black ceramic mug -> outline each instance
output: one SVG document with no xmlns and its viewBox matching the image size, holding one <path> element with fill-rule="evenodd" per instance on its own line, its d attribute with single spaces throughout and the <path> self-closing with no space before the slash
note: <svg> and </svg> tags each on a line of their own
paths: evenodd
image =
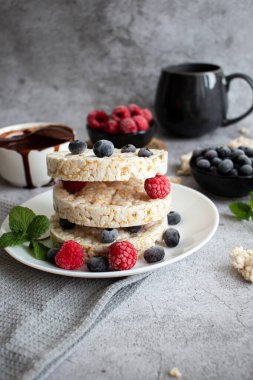
<svg viewBox="0 0 253 380">
<path fill-rule="evenodd" d="M 195 137 L 200 136 L 213 130 L 220 126 L 227 126 L 237 122 L 245 117 L 253 111 L 253 104 L 247 111 L 241 115 L 232 119 L 227 119 L 228 99 L 227 95 L 231 81 L 236 78 L 243 79 L 248 83 L 253 91 L 253 80 L 245 74 L 237 73 L 226 76 L 218 65 L 199 63 L 189 63 L 168 67 L 162 70 L 158 84 L 155 102 L 155 111 L 158 124 L 167 131 L 183 137 Z"/>
</svg>

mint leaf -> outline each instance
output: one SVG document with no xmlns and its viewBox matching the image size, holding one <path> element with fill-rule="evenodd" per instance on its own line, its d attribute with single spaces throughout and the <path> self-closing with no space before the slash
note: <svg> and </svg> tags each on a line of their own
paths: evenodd
<svg viewBox="0 0 253 380">
<path fill-rule="evenodd" d="M 249 204 L 251 207 L 252 209 L 253 207 L 253 192 L 250 192 L 250 197 Z"/>
<path fill-rule="evenodd" d="M 36 259 L 40 260 L 44 260 L 44 262 L 47 258 L 47 253 L 49 249 L 49 248 L 44 245 L 38 241 L 32 240 L 29 247 L 33 249 L 33 255 Z"/>
<path fill-rule="evenodd" d="M 28 235 L 30 239 L 34 239 L 38 238 L 46 232 L 49 228 L 49 220 L 46 216 L 42 215 L 36 215 L 29 225 L 27 229 L 27 235 Z"/>
<path fill-rule="evenodd" d="M 6 232 L 8 233 L 4 233 L 0 238 L 0 248 L 6 248 L 6 247 L 18 245 L 23 243 L 28 240 L 26 238 L 26 237 L 18 235 L 12 232 Z"/>
<path fill-rule="evenodd" d="M 34 218 L 35 217 L 35 213 L 30 209 L 26 207 L 19 206 L 15 206 L 11 211 L 9 215 L 9 226 L 12 232 L 20 235 L 24 235 L 28 227 Z"/>
<path fill-rule="evenodd" d="M 243 220 L 249 220 L 251 216 L 251 206 L 245 203 L 239 202 L 237 203 L 231 203 L 229 206 L 229 207 L 232 212 L 238 219 Z"/>
</svg>

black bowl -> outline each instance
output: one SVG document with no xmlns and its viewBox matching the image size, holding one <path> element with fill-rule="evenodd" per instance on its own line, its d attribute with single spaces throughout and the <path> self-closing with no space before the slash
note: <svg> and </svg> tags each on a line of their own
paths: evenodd
<svg viewBox="0 0 253 380">
<path fill-rule="evenodd" d="M 253 176 L 223 176 L 202 170 L 197 167 L 194 161 L 194 158 L 191 158 L 190 163 L 191 173 L 194 178 L 199 185 L 205 190 L 215 195 L 231 198 L 242 197 L 248 195 L 253 189 Z"/>
<path fill-rule="evenodd" d="M 154 122 L 147 131 L 142 131 L 134 133 L 126 134 L 114 134 L 116 135 L 106 133 L 102 131 L 92 129 L 87 126 L 87 128 L 88 134 L 90 139 L 93 144 L 102 139 L 108 140 L 112 142 L 116 148 L 121 148 L 126 145 L 128 144 L 132 144 L 136 146 L 138 148 L 144 147 L 146 145 L 151 141 L 154 136 L 156 132 L 156 125 Z"/>
</svg>

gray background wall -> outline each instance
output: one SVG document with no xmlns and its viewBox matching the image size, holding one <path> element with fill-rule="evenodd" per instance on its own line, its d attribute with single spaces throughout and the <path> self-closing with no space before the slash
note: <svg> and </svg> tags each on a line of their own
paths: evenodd
<svg viewBox="0 0 253 380">
<path fill-rule="evenodd" d="M 67 123 L 78 129 L 84 125 L 87 112 L 93 108 L 104 107 L 109 109 L 116 104 L 132 101 L 148 106 L 152 106 L 160 68 L 170 64 L 185 61 L 210 61 L 222 65 L 226 74 L 236 71 L 241 71 L 253 76 L 253 45 L 252 41 L 253 29 L 252 17 L 253 9 L 253 0 L 211 0 L 184 0 L 138 0 L 134 1 L 98 0 L 45 0 L 41 1 L 23 0 L 0 0 L 0 98 L 1 126 L 24 121 L 34 121 L 47 120 Z M 231 109 L 233 114 L 237 114 L 251 103 L 250 91 L 246 84 L 238 83 L 232 86 Z M 251 123 L 252 117 L 246 122 Z"/>
</svg>

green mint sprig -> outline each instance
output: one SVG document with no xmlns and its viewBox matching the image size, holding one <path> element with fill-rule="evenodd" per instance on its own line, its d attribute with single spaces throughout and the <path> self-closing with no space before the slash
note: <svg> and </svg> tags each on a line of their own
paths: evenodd
<svg viewBox="0 0 253 380">
<path fill-rule="evenodd" d="M 229 206 L 230 209 L 233 214 L 240 220 L 253 220 L 253 192 L 251 192 L 250 195 L 250 199 L 248 203 L 240 202 L 231 203 Z"/>
<path fill-rule="evenodd" d="M 37 241 L 49 228 L 49 220 L 46 216 L 42 215 L 36 215 L 30 208 L 19 206 L 15 206 L 11 211 L 9 215 L 9 226 L 11 231 L 3 234 L 0 238 L 0 248 L 5 248 L 7 247 L 19 245 L 25 242 L 30 242 L 29 246 L 35 258 L 41 260 L 46 260 L 46 254 L 49 248 L 42 244 L 41 242 Z"/>
</svg>

